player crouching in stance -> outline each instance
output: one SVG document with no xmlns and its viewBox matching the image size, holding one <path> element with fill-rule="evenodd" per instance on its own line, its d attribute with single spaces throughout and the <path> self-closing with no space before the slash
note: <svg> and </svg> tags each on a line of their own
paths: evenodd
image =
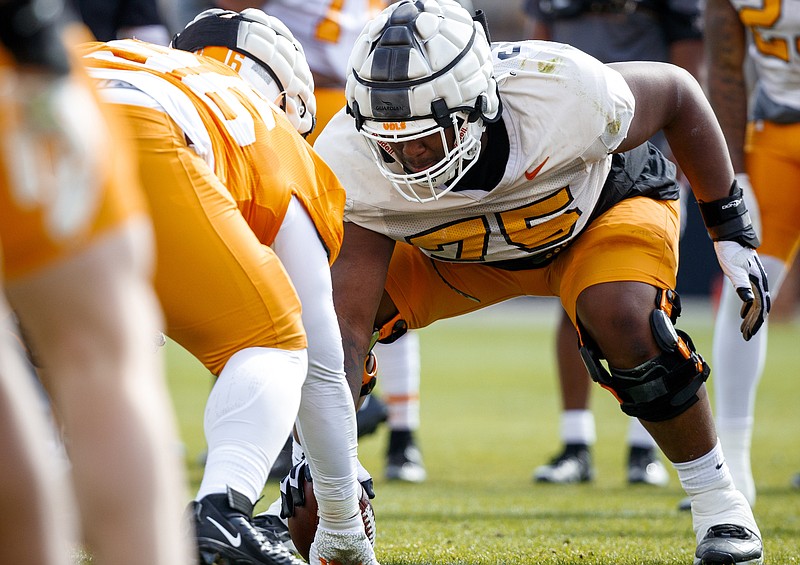
<svg viewBox="0 0 800 565">
<path fill-rule="evenodd" d="M 479 14 L 475 20 L 453 0 L 404 0 L 387 8 L 363 31 L 351 54 L 346 92 L 348 108 L 332 119 L 314 146 L 331 165 L 347 191 L 344 243 L 333 270 L 334 296 L 346 352 L 345 365 L 352 391 L 361 385 L 361 365 L 373 330 L 401 319 L 410 330 L 520 295 L 558 296 L 579 333 L 583 357 L 596 380 L 616 396 L 625 412 L 638 417 L 676 468 L 682 485 L 691 498 L 696 542 L 695 563 L 762 563 L 762 537 L 746 499 L 734 486 L 717 439 L 704 383 L 710 371 L 686 335 L 673 327 L 680 310 L 675 288 L 678 261 L 679 197 L 674 166 L 646 140 L 662 129 L 699 202 L 722 269 L 744 302 L 742 332 L 746 340 L 761 327 L 770 307 L 767 280 L 755 250 L 758 243 L 731 165 L 723 135 L 701 88 L 689 73 L 673 65 L 635 62 L 606 65 L 567 45 L 541 41 L 490 44 Z"/>
<path fill-rule="evenodd" d="M 344 193 L 336 178 L 300 135 L 314 128 L 313 82 L 301 47 L 281 23 L 256 9 L 240 13 L 211 10 L 198 15 L 173 41 L 173 49 L 131 40 L 88 45 L 85 59 L 104 96 L 126 116 L 140 159 L 140 173 L 153 213 L 159 259 L 155 285 L 168 322 L 165 333 L 198 358 L 217 378 L 207 401 L 204 424 L 209 454 L 200 488 L 190 508 L 202 563 L 296 565 L 303 562 L 253 528 L 252 513 L 272 466 L 295 423 L 315 476 L 320 522 L 315 541 L 321 548 L 319 557 L 346 565 L 378 565 L 372 546 L 364 533 L 359 506 L 355 409 L 345 381 L 341 338 L 333 306 L 330 264 L 336 259 L 341 242 Z"/>
</svg>

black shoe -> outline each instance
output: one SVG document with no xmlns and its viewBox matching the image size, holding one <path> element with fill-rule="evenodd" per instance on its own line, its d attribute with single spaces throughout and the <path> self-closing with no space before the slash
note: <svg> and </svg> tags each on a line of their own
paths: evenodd
<svg viewBox="0 0 800 565">
<path fill-rule="evenodd" d="M 415 483 L 425 482 L 427 476 L 421 453 L 414 441 L 413 433 L 409 430 L 392 430 L 390 434 L 385 471 L 386 480 L 394 480 Z"/>
<path fill-rule="evenodd" d="M 567 444 L 563 452 L 552 459 L 548 464 L 538 467 L 534 473 L 534 481 L 539 482 L 555 483 L 562 484 L 584 482 L 589 482 L 593 480 L 594 472 L 592 465 L 591 456 L 588 446 L 583 444 Z"/>
<path fill-rule="evenodd" d="M 660 461 L 654 448 L 647 448 L 631 446 L 629 451 L 628 468 L 628 480 L 629 484 L 645 484 L 657 486 L 666 486 L 669 481 L 669 475 L 665 467 Z"/>
<path fill-rule="evenodd" d="M 365 397 L 365 401 L 357 412 L 357 433 L 358 437 L 369 435 L 375 432 L 381 423 L 385 422 L 388 417 L 388 410 L 385 404 L 375 394 L 371 394 Z"/>
<path fill-rule="evenodd" d="M 694 565 L 760 565 L 763 561 L 763 548 L 762 543 L 758 536 L 745 527 L 727 524 L 710 527 L 707 533 L 697 546 L 695 556 Z"/>
<path fill-rule="evenodd" d="M 280 481 L 288 474 L 292 467 L 292 449 L 293 439 L 291 435 L 290 435 L 275 461 L 268 476 L 268 480 L 275 481 Z"/>
<path fill-rule="evenodd" d="M 251 523 L 253 505 L 246 496 L 228 487 L 227 493 L 209 495 L 190 504 L 189 509 L 195 531 L 201 565 L 304 565 L 303 561 L 295 557 L 285 548 L 280 545 L 269 542 Z"/>
<path fill-rule="evenodd" d="M 285 548 L 294 553 L 298 553 L 296 548 L 293 543 L 287 525 L 280 517 L 265 512 L 254 516 L 252 522 L 254 527 L 268 539 L 271 543 L 283 545 Z"/>
</svg>

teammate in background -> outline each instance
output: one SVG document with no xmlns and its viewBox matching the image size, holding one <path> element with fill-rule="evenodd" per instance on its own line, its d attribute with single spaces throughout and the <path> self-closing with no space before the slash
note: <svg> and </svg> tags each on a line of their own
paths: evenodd
<svg viewBox="0 0 800 565">
<path fill-rule="evenodd" d="M 686 333 L 673 327 L 681 309 L 675 292 L 679 230 L 679 188 L 674 165 L 646 140 L 662 129 L 696 196 L 723 269 L 744 303 L 741 331 L 748 339 L 761 327 L 770 307 L 767 281 L 754 247 L 758 245 L 718 124 L 699 84 L 687 71 L 669 64 L 633 62 L 606 65 L 568 45 L 534 40 L 489 45 L 484 27 L 452 0 L 404 0 L 389 7 L 365 29 L 352 51 L 347 87 L 348 112 L 337 113 L 317 140 L 316 150 L 331 165 L 347 191 L 344 239 L 340 256 L 332 268 L 335 303 L 342 330 L 347 375 L 354 397 L 360 388 L 363 360 L 375 328 L 395 328 L 399 319 L 411 330 L 521 295 L 557 295 L 579 332 L 582 356 L 594 379 L 614 393 L 626 414 L 638 417 L 676 468 L 683 489 L 691 496 L 697 563 L 763 563 L 763 548 L 758 527 L 745 497 L 735 489 L 716 435 L 704 382 L 710 371 Z"/>
<path fill-rule="evenodd" d="M 168 45 L 171 36 L 160 14 L 158 0 L 72 0 L 82 19 L 98 41 L 108 41 L 116 39 L 133 38 L 161 45 Z"/>
<path fill-rule="evenodd" d="M 159 260 L 155 286 L 166 313 L 167 334 L 193 354 L 217 377 L 205 411 L 208 457 L 201 485 L 191 510 L 203 563 L 243 561 L 267 564 L 293 564 L 302 562 L 252 527 L 252 509 L 261 494 L 270 469 L 295 423 L 314 475 L 321 522 L 311 552 L 312 558 L 350 565 L 377 565 L 374 552 L 364 532 L 358 505 L 355 409 L 344 380 L 341 339 L 333 306 L 329 263 L 336 259 L 341 239 L 344 192 L 333 174 L 298 134 L 313 128 L 314 102 L 302 48 L 280 22 L 256 9 L 238 13 L 213 10 L 201 14 L 173 39 L 175 50 L 129 40 L 90 45 L 85 58 L 105 97 L 119 106 L 134 130 L 133 139 L 140 156 L 140 172 L 153 212 Z M 286 67 L 294 81 L 281 85 L 269 65 Z"/>
<path fill-rule="evenodd" d="M 670 62 L 689 70 L 696 79 L 701 80 L 702 58 L 701 8 L 699 0 L 567 0 L 560 2 L 545 0 L 525 0 L 530 38 L 550 40 L 571 45 L 606 63 L 633 61 Z M 590 379 L 575 347 L 575 333 L 569 318 L 563 313 L 557 333 L 557 355 L 562 406 L 561 437 L 565 449 L 547 464 L 536 469 L 534 479 L 542 482 L 565 483 L 591 481 L 594 475 L 590 448 L 596 441 L 595 421 L 589 406 L 591 391 Z M 636 418 L 630 418 L 627 442 L 629 447 L 627 470 L 627 482 L 665 486 L 670 476 L 658 458 L 655 441 Z M 664 136 L 659 132 L 652 140 L 663 153 L 670 155 Z"/>
<path fill-rule="evenodd" d="M 770 291 L 775 297 L 800 248 L 800 230 L 797 223 L 800 206 L 800 59 L 797 40 L 800 35 L 800 5 L 794 0 L 782 0 L 761 9 L 737 0 L 708 0 L 706 7 L 708 94 L 725 134 L 737 179 L 747 194 L 751 185 L 753 197 L 748 197 L 750 202 L 757 202 L 760 219 L 761 257 L 770 282 Z M 752 505 L 756 503 L 756 489 L 752 475 L 750 454 L 756 392 L 763 370 L 767 347 L 767 331 L 762 331 L 744 343 L 734 328 L 739 309 L 735 295 L 727 286 L 722 292 L 716 320 L 713 347 L 716 426 L 734 482 Z M 757 79 L 751 91 L 745 79 L 744 68 L 747 63 L 753 64 Z M 751 109 L 748 116 L 748 96 Z M 748 45 L 747 35 L 753 36 Z"/>
<path fill-rule="evenodd" d="M 48 444 L 53 438 L 43 419 L 42 401 L 26 364 L 4 331 L 0 340 L 0 444 L 3 460 L 2 488 L 3 517 L 0 521 L 0 540 L 4 563 L 71 564 L 79 535 L 95 563 L 174 565 L 195 563 L 180 517 L 186 486 L 182 464 L 175 452 L 178 436 L 164 378 L 162 358 L 153 353 L 152 337 L 162 318 L 150 283 L 153 255 L 151 228 L 127 147 L 115 137 L 120 125 L 104 115 L 80 66 L 67 55 L 59 23 L 68 20 L 60 3 L 50 2 L 47 10 L 37 10 L 34 1 L 8 0 L 0 1 L 0 67 L 0 123 L 4 141 L 0 156 L 0 244 L 5 296 L 17 315 L 43 369 L 41 377 L 62 424 L 71 462 L 71 485 L 54 467 Z M 6 298 L 0 298 L 0 318 L 5 329 L 10 318 Z"/>
</svg>

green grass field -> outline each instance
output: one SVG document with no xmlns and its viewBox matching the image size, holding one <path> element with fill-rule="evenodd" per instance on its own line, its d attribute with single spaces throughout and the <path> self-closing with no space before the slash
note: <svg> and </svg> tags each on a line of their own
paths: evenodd
<svg viewBox="0 0 800 565">
<path fill-rule="evenodd" d="M 610 395 L 598 387 L 592 396 L 599 437 L 594 451 L 597 479 L 590 485 L 558 486 L 531 483 L 532 470 L 558 451 L 559 400 L 555 372 L 554 347 L 555 310 L 551 301 L 527 299 L 457 319 L 439 322 L 421 331 L 422 357 L 422 425 L 419 435 L 429 479 L 421 485 L 386 483 L 382 479 L 386 429 L 361 440 L 360 459 L 375 477 L 377 497 L 373 502 L 378 522 L 377 555 L 382 565 L 587 564 L 686 564 L 692 561 L 694 545 L 690 515 L 676 510 L 683 493 L 673 470 L 669 487 L 626 486 L 625 475 L 627 421 Z M 759 392 L 753 443 L 753 467 L 758 490 L 756 513 L 765 541 L 767 564 L 800 564 L 800 490 L 790 488 L 790 477 L 800 469 L 800 322 L 771 325 L 767 368 Z M 195 460 L 204 448 L 201 412 L 211 383 L 208 373 L 176 345 L 168 345 L 169 378 L 183 437 L 192 490 L 196 488 L 202 472 Z M 712 313 L 705 305 L 688 304 L 678 326 L 690 332 L 700 352 L 710 358 Z M 258 510 L 277 497 L 277 483 L 269 483 Z"/>
</svg>

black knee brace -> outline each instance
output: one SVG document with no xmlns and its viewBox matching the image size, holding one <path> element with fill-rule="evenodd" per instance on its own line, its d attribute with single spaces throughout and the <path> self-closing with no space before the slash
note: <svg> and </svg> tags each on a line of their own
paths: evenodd
<svg viewBox="0 0 800 565">
<path fill-rule="evenodd" d="M 672 290 L 660 291 L 656 309 L 651 313 L 650 324 L 655 339 L 663 353 L 632 369 L 618 369 L 611 367 L 607 371 L 600 362 L 602 358 L 596 345 L 586 335 L 581 335 L 581 355 L 592 379 L 611 392 L 619 401 L 623 412 L 646 421 L 661 421 L 671 419 L 681 414 L 698 401 L 696 393 L 709 376 L 710 368 L 696 351 L 691 339 L 686 333 L 673 327 L 680 312 L 679 298 Z"/>
</svg>

